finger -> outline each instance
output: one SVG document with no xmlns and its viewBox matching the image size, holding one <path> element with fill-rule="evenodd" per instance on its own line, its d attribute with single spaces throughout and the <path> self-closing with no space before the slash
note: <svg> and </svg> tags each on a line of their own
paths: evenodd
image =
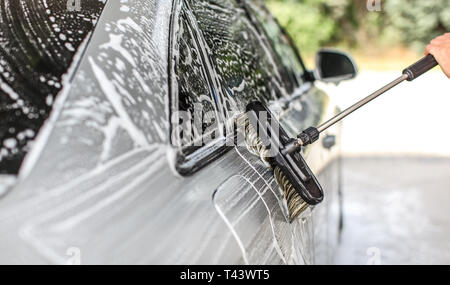
<svg viewBox="0 0 450 285">
<path fill-rule="evenodd" d="M 430 55 L 431 54 L 436 57 L 437 51 L 436 53 L 437 49 L 433 46 L 432 46 L 428 48 L 427 46 L 427 51 Z"/>
<path fill-rule="evenodd" d="M 444 33 L 446 34 L 437 37 L 430 41 L 431 44 L 442 44 L 442 43 L 450 41 L 450 33 Z"/>
<path fill-rule="evenodd" d="M 446 40 L 447 39 L 441 38 L 443 37 L 440 37 L 436 38 L 432 40 L 431 40 L 430 44 L 439 44 Z"/>
<path fill-rule="evenodd" d="M 437 37 L 431 40 L 430 43 L 437 43 L 450 40 L 450 33 L 444 33 L 446 34 Z"/>
<path fill-rule="evenodd" d="M 432 54 L 438 62 L 440 64 L 442 63 L 441 58 L 441 49 L 434 45 L 428 45 L 426 49 L 426 52 L 427 50 L 428 54 Z"/>
<path fill-rule="evenodd" d="M 447 45 L 450 41 L 450 33 L 445 33 L 444 35 L 439 37 L 439 39 L 435 42 L 442 44 L 446 43 Z"/>
<path fill-rule="evenodd" d="M 427 45 L 425 50 L 427 51 L 425 51 L 426 55 L 430 54 L 432 49 L 434 49 L 435 46 L 431 44 Z"/>
<path fill-rule="evenodd" d="M 431 43 L 426 46 L 426 52 L 427 50 L 430 54 L 431 52 L 429 51 L 434 50 L 435 52 L 440 50 L 444 48 L 445 48 L 445 44 L 433 44 Z"/>
<path fill-rule="evenodd" d="M 431 41 L 440 41 L 444 39 L 445 37 L 446 39 L 446 35 L 444 34 L 445 35 L 441 35 L 436 37 Z"/>
<path fill-rule="evenodd" d="M 441 55 L 441 49 L 434 45 L 428 45 L 426 48 L 426 49 L 428 53 L 433 55 L 440 66 L 443 63 Z"/>
</svg>

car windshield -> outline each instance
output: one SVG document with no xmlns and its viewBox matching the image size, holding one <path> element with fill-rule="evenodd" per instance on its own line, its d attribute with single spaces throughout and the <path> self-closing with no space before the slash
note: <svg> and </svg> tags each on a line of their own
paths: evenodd
<svg viewBox="0 0 450 285">
<path fill-rule="evenodd" d="M 93 0 L 89 1 L 71 0 L 67 1 L 53 0 L 2 0 L 0 4 L 0 174 L 17 174 L 24 158 L 45 121 L 49 116 L 56 98 L 70 77 L 71 72 L 76 66 L 76 54 L 80 52 L 93 29 L 105 4 L 106 0 Z"/>
</svg>

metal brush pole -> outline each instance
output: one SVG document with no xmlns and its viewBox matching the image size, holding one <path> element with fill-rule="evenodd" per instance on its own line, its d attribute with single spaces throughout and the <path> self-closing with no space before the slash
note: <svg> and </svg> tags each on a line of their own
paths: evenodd
<svg viewBox="0 0 450 285">
<path fill-rule="evenodd" d="M 288 154 L 297 151 L 301 147 L 312 143 L 319 138 L 319 134 L 338 122 L 355 111 L 373 100 L 387 91 L 409 78 L 407 74 L 401 74 L 403 75 L 381 88 L 376 91 L 370 95 L 359 101 L 319 126 L 317 128 L 311 127 L 300 133 L 298 139 L 297 139 L 288 145 L 282 150 L 283 154 Z"/>
<path fill-rule="evenodd" d="M 343 111 L 334 117 L 317 127 L 318 132 L 321 133 L 350 114 L 373 100 L 387 91 L 404 81 L 408 79 L 408 75 L 404 74 L 398 78 L 390 83 L 371 94 Z"/>
<path fill-rule="evenodd" d="M 433 55 L 429 54 L 409 67 L 403 70 L 402 76 L 393 81 L 346 109 L 334 117 L 317 127 L 318 128 L 312 127 L 308 128 L 298 135 L 298 139 L 289 144 L 282 150 L 283 154 L 288 154 L 298 150 L 303 146 L 308 145 L 318 140 L 320 134 L 327 129 L 358 109 L 370 102 L 387 91 L 404 81 L 412 81 L 428 71 L 438 65 L 438 63 Z"/>
</svg>

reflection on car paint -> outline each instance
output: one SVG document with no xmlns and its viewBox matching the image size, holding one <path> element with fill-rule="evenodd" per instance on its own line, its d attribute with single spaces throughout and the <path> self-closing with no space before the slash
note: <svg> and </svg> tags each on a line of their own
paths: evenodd
<svg viewBox="0 0 450 285">
<path fill-rule="evenodd" d="M 77 51 L 93 30 L 106 1 L 86 1 L 81 11 L 67 11 L 67 2 L 51 0 L 4 0 L 0 6 L 0 115 L 2 119 L 0 123 L 0 173 L 17 174 L 23 160 L 39 130 L 49 115 L 56 97 L 70 78 L 71 74 L 67 73 L 70 66 L 78 63 L 72 61 Z"/>
</svg>

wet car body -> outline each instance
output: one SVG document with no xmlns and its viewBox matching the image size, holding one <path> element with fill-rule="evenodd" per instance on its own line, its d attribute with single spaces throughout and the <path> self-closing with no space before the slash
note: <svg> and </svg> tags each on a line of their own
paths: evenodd
<svg viewBox="0 0 450 285">
<path fill-rule="evenodd" d="M 326 197 L 324 203 L 306 211 L 292 223 L 288 223 L 286 203 L 270 169 L 244 147 L 226 145 L 231 138 L 225 128 L 233 119 L 232 112 L 243 112 L 250 101 L 259 100 L 270 106 L 287 132 L 293 136 L 305 127 L 317 125 L 336 112 L 325 94 L 308 79 L 308 72 L 286 37 L 260 1 L 159 1 L 138 0 L 132 1 L 98 1 L 99 13 L 76 46 L 72 44 L 67 71 L 58 77 L 61 85 L 55 92 L 46 120 L 42 124 L 17 172 L 3 168 L 3 193 L 0 203 L 0 263 L 6 263 L 159 264 L 287 264 L 330 263 L 339 236 L 341 212 L 340 203 L 339 126 L 330 128 L 324 138 L 336 137 L 336 146 L 320 142 L 304 150 L 304 156 L 322 184 Z M 180 110 L 194 114 L 193 103 L 202 104 L 209 117 L 203 130 L 222 130 L 207 144 L 195 147 L 183 137 L 174 136 L 174 114 Z M 5 94 L 12 91 L 3 73 L 2 89 Z M 44 5 L 42 1 L 26 1 L 30 7 Z M 52 11 L 41 13 L 51 22 Z"/>
</svg>

